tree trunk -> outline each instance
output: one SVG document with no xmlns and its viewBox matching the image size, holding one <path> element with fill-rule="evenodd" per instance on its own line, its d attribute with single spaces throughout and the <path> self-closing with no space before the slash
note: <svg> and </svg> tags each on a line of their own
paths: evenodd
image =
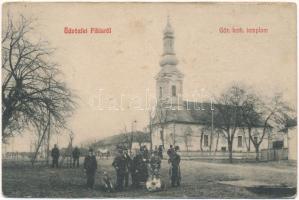
<svg viewBox="0 0 299 200">
<path fill-rule="evenodd" d="M 2 140 L 5 140 L 6 138 L 4 134 L 5 132 L 5 130 L 9 123 L 9 121 L 12 116 L 12 109 L 9 108 L 11 107 L 6 107 L 6 108 L 3 113 L 2 116 Z"/>
<path fill-rule="evenodd" d="M 201 153 L 203 151 L 202 144 L 204 132 L 205 131 L 201 131 L 200 142 L 200 147 Z"/>
<path fill-rule="evenodd" d="M 50 111 L 48 114 L 49 120 L 48 118 L 49 122 L 48 120 L 49 125 L 48 129 L 47 142 L 47 149 L 46 154 L 47 152 L 46 157 L 46 164 L 49 165 L 50 150 L 50 133 L 51 135 L 50 128 L 51 124 Z"/>
<path fill-rule="evenodd" d="M 213 137 L 213 133 L 211 130 L 210 141 L 209 150 L 211 156 L 212 149 Z"/>
<path fill-rule="evenodd" d="M 161 128 L 160 135 L 160 136 L 162 143 L 163 148 L 165 148 L 164 143 L 165 143 L 164 140 L 164 128 Z"/>
<path fill-rule="evenodd" d="M 214 155 L 215 157 L 216 153 L 218 150 L 219 136 L 219 131 L 217 134 L 217 138 L 215 148 Z"/>
<path fill-rule="evenodd" d="M 228 141 L 228 145 L 229 155 L 229 162 L 232 163 L 233 162 L 232 151 L 232 141 Z"/>
<path fill-rule="evenodd" d="M 153 147 L 152 136 L 152 129 L 150 132 L 150 149 L 152 152 Z"/>
<path fill-rule="evenodd" d="M 176 143 L 176 135 L 174 134 L 176 134 L 175 130 L 176 132 L 176 127 L 174 123 L 173 128 L 173 144 L 175 147 Z"/>
<path fill-rule="evenodd" d="M 32 166 L 33 166 L 35 161 L 41 145 L 44 139 L 44 137 L 46 134 L 46 132 L 48 128 L 49 124 L 47 124 L 44 130 L 41 138 L 37 145 L 36 152 L 35 150 L 34 158 L 33 156 L 31 163 L 32 161 Z"/>
<path fill-rule="evenodd" d="M 259 161 L 259 145 L 257 145 L 255 146 L 256 156 L 256 161 Z"/>
<path fill-rule="evenodd" d="M 153 128 L 152 125 L 152 120 L 151 113 L 149 113 L 149 126 L 150 140 L 150 148 L 151 152 L 153 148 L 152 135 Z"/>
<path fill-rule="evenodd" d="M 250 152 L 251 148 L 251 146 L 250 137 L 249 139 L 248 143 L 249 141 L 248 148 L 248 152 Z"/>
</svg>

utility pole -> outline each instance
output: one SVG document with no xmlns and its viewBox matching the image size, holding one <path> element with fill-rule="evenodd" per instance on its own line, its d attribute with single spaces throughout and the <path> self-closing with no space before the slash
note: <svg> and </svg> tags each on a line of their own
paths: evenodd
<svg viewBox="0 0 299 200">
<path fill-rule="evenodd" d="M 151 112 L 149 112 L 149 127 L 150 141 L 150 150 L 151 152 L 153 148 L 152 135 L 152 119 Z"/>
<path fill-rule="evenodd" d="M 136 126 L 137 120 L 134 120 L 131 125 L 131 134 L 130 147 L 130 151 L 131 153 L 133 142 L 133 136 L 134 126 L 134 122 Z"/>
<path fill-rule="evenodd" d="M 69 136 L 70 140 L 70 144 L 69 155 L 70 156 L 69 158 L 70 160 L 69 165 L 70 169 L 72 165 L 72 156 L 73 146 L 74 134 L 70 129 L 70 135 Z"/>
<path fill-rule="evenodd" d="M 174 122 L 173 127 L 173 144 L 175 148 L 176 142 L 176 125 Z"/>
<path fill-rule="evenodd" d="M 213 139 L 214 127 L 214 110 L 212 100 L 211 103 L 211 118 L 212 116 L 211 123 L 211 135 L 210 139 L 211 137 L 210 142 L 210 154 L 211 156 L 212 144 Z"/>
<path fill-rule="evenodd" d="M 132 153 L 132 147 L 133 133 L 133 126 L 134 120 L 131 124 L 131 131 L 130 138 L 129 142 L 130 154 Z"/>
</svg>

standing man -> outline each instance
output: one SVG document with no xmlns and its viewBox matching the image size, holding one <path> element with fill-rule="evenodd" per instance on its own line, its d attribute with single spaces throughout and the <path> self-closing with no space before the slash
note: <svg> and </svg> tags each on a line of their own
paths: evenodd
<svg viewBox="0 0 299 200">
<path fill-rule="evenodd" d="M 170 160 L 171 166 L 171 183 L 172 187 L 179 186 L 180 186 L 181 177 L 180 168 L 180 159 L 181 159 L 179 154 L 178 153 L 179 148 L 180 147 L 176 146 L 173 152 L 172 157 Z"/>
<path fill-rule="evenodd" d="M 150 155 L 149 150 L 148 150 L 146 145 L 144 145 L 143 148 L 143 157 L 148 161 L 150 159 Z"/>
<path fill-rule="evenodd" d="M 119 149 L 115 158 L 112 164 L 113 167 L 115 168 L 117 177 L 116 184 L 116 190 L 121 191 L 123 190 L 124 179 L 125 175 L 126 167 L 126 163 L 123 155 L 123 151 L 120 149 Z"/>
<path fill-rule="evenodd" d="M 128 187 L 129 183 L 129 177 L 131 165 L 132 160 L 131 159 L 128 153 L 128 151 L 126 148 L 123 152 L 123 155 L 125 163 L 125 172 L 124 177 L 125 187 Z"/>
<path fill-rule="evenodd" d="M 162 158 L 163 160 L 163 146 L 161 145 L 160 144 L 158 150 L 158 154 L 161 160 Z"/>
<path fill-rule="evenodd" d="M 169 156 L 170 160 L 171 158 L 174 153 L 173 145 L 170 145 L 170 147 L 167 151 L 167 155 Z"/>
<path fill-rule="evenodd" d="M 86 173 L 87 181 L 87 188 L 88 188 L 92 189 L 94 185 L 95 180 L 95 176 L 97 168 L 97 163 L 96 158 L 93 152 L 93 150 L 91 147 L 89 150 L 89 154 L 85 157 L 84 162 L 84 168 Z"/>
<path fill-rule="evenodd" d="M 133 155 L 133 157 L 130 170 L 131 170 L 131 176 L 132 182 L 132 186 L 136 188 L 137 187 L 139 186 L 139 178 L 140 174 L 138 166 L 140 165 L 138 164 L 142 162 L 142 158 L 139 150 L 134 157 Z"/>
<path fill-rule="evenodd" d="M 148 168 L 149 168 L 148 166 L 150 157 L 149 152 L 146 147 L 147 146 L 144 146 L 142 151 L 141 152 L 141 161 L 138 165 L 138 171 L 140 172 L 139 177 L 139 182 L 146 182 L 148 178 Z"/>
<path fill-rule="evenodd" d="M 56 168 L 58 168 L 58 162 L 60 154 L 59 150 L 56 144 L 55 144 L 53 149 L 51 150 L 52 162 L 52 167 L 53 169 L 56 165 Z"/>
<path fill-rule="evenodd" d="M 73 169 L 77 163 L 77 167 L 79 167 L 79 164 L 80 152 L 79 148 L 76 146 L 73 151 L 72 153 L 73 159 Z"/>
</svg>

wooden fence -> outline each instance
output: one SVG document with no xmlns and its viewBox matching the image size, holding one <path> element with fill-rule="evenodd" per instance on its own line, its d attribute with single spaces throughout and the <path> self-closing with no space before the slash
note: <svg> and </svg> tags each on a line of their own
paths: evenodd
<svg viewBox="0 0 299 200">
<path fill-rule="evenodd" d="M 267 149 L 261 150 L 261 161 L 275 161 L 284 160 L 288 160 L 288 148 L 285 148 L 281 149 Z"/>
<path fill-rule="evenodd" d="M 219 151 L 219 152 L 195 151 L 188 151 L 190 152 L 184 151 L 180 151 L 181 158 L 184 159 L 210 159 L 221 160 L 228 159 L 229 157 L 229 152 L 225 152 Z M 254 152 L 233 152 L 233 159 L 246 160 L 255 160 L 256 156 L 256 153 Z"/>
</svg>

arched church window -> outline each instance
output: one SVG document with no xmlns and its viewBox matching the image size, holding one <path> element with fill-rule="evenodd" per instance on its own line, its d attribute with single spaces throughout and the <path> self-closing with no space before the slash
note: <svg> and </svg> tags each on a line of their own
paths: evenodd
<svg viewBox="0 0 299 200">
<path fill-rule="evenodd" d="M 172 96 L 175 97 L 176 95 L 176 86 L 174 84 L 172 87 Z"/>
</svg>

